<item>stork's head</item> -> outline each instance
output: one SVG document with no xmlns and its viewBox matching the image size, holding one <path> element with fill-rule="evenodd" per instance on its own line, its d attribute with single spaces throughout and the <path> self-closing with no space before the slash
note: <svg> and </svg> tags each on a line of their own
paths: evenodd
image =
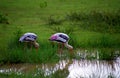
<svg viewBox="0 0 120 78">
<path fill-rule="evenodd" d="M 34 40 L 33 44 L 36 49 L 40 48 L 39 47 L 39 44 L 35 41 Z"/>
<path fill-rule="evenodd" d="M 69 45 L 67 41 L 65 44 L 64 42 L 65 47 L 69 49 L 69 50 L 73 50 L 73 46 Z"/>
</svg>

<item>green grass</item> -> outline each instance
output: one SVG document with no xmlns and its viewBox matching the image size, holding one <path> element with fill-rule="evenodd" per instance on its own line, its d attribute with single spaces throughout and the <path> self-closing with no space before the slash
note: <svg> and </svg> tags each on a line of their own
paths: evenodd
<svg viewBox="0 0 120 78">
<path fill-rule="evenodd" d="M 119 20 L 120 14 L 120 0 L 112 1 L 114 0 L 92 0 L 94 1 L 86 0 L 70 0 L 72 1 L 66 0 L 43 0 L 45 1 L 41 0 L 36 1 L 32 0 L 16 0 L 12 1 L 6 0 L 0 0 L 0 14 L 2 14 L 2 19 L 4 15 L 5 16 L 4 18 L 8 20 L 6 21 L 10 23 L 8 24 L 7 24 L 3 22 L 0 23 L 0 43 L 1 41 L 0 48 L 0 54 L 1 52 L 0 59 L 0 64 L 5 63 L 17 63 L 22 62 L 22 63 L 26 62 L 33 63 L 40 63 L 55 62 L 59 60 L 59 56 L 56 56 L 56 52 L 57 46 L 53 47 L 52 46 L 48 39 L 53 33 L 58 32 L 62 32 L 66 33 L 70 36 L 70 40 L 69 43 L 75 48 L 73 49 L 82 48 L 112 48 L 116 50 L 119 50 L 120 46 L 120 18 Z M 32 32 L 37 33 L 38 37 L 37 41 L 39 42 L 40 46 L 38 53 L 36 53 L 34 48 L 31 52 L 29 49 L 25 50 L 23 50 L 23 44 L 19 43 L 18 40 L 21 35 L 25 33 L 26 32 Z M 101 58 L 104 58 L 106 56 L 101 55 Z"/>
</svg>

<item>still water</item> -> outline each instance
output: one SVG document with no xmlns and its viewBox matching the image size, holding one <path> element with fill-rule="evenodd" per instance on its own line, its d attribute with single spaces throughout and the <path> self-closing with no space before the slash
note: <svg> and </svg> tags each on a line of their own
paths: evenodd
<svg viewBox="0 0 120 78">
<path fill-rule="evenodd" d="M 33 76 L 36 76 L 41 74 L 41 70 L 43 72 L 44 76 L 49 76 L 60 70 L 64 73 L 66 73 L 63 71 L 66 71 L 67 72 L 65 76 L 65 78 L 120 78 L 120 57 L 115 60 L 108 61 L 92 60 L 87 60 L 83 59 L 79 60 L 74 59 L 70 60 L 69 59 L 67 60 L 61 60 L 57 63 L 53 64 L 39 64 L 41 65 L 37 64 L 17 64 L 5 65 L 0 67 L 0 73 L 9 74 L 14 73 L 18 75 L 23 75 L 27 73 L 32 72 Z M 62 73 L 61 75 L 63 75 Z"/>
</svg>

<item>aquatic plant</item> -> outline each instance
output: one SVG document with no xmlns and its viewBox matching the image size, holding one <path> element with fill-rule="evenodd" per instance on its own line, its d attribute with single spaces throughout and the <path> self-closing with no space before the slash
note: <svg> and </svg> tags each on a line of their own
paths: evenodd
<svg viewBox="0 0 120 78">
<path fill-rule="evenodd" d="M 0 23 L 7 24 L 9 24 L 7 16 L 3 15 L 0 11 Z"/>
<path fill-rule="evenodd" d="M 59 17 L 51 15 L 51 16 L 48 17 L 47 22 L 48 25 L 61 25 L 62 24 L 64 20 Z"/>
</svg>

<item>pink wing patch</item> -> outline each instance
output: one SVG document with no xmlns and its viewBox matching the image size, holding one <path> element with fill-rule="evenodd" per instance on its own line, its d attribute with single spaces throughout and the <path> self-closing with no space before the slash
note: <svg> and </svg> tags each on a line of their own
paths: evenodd
<svg viewBox="0 0 120 78">
<path fill-rule="evenodd" d="M 51 35 L 51 40 L 56 40 L 57 38 L 56 34 L 55 36 L 54 34 L 52 37 Z"/>
</svg>

